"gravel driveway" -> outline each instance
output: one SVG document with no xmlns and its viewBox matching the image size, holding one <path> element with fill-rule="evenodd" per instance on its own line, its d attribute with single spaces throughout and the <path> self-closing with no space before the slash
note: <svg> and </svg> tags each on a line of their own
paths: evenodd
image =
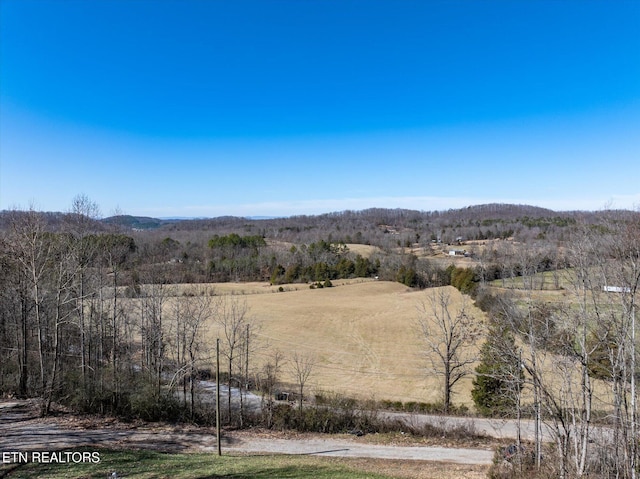
<svg viewBox="0 0 640 479">
<path fill-rule="evenodd" d="M 461 464 L 492 464 L 493 451 L 478 449 L 450 448 L 419 446 L 390 446 L 358 443 L 354 440 L 335 439 L 330 436 L 326 438 L 284 439 L 241 439 L 238 445 L 230 445 L 227 450 L 232 451 L 305 455 L 315 455 L 349 457 L 363 457 L 383 459 L 398 459 L 451 462 Z"/>
<path fill-rule="evenodd" d="M 214 431 L 209 428 L 124 424 L 106 418 L 102 423 L 72 416 L 37 418 L 33 402 L 25 401 L 0 402 L 0 452 L 25 451 L 51 451 L 69 447 L 85 446 L 151 449 L 173 452 L 206 451 L 214 452 L 216 448 Z M 494 452 L 484 449 L 449 448 L 421 446 L 394 446 L 360 443 L 358 438 L 338 438 L 331 436 L 318 435 L 293 438 L 260 437 L 247 432 L 234 432 L 223 435 L 223 452 L 310 455 L 451 462 L 459 464 L 491 464 Z"/>
</svg>

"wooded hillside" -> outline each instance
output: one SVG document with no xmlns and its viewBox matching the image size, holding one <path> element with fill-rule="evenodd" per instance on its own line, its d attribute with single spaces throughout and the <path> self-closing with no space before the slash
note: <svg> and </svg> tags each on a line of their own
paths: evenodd
<svg viewBox="0 0 640 479">
<path fill-rule="evenodd" d="M 473 397 L 474 408 L 483 414 L 530 418 L 552 427 L 559 466 L 565 476 L 605 469 L 627 478 L 637 465 L 637 341 L 635 315 L 640 275 L 640 213 L 627 211 L 555 212 L 526 206 L 486 205 L 442 212 L 373 209 L 316 216 L 257 220 L 230 217 L 165 223 L 143 220 L 154 228 L 140 229 L 141 220 L 101 220 L 92 213 L 98 208 L 80 197 L 69 214 L 11 210 L 0 214 L 0 387 L 2 394 L 42 398 L 42 413 L 47 415 L 54 401 L 82 410 L 146 418 L 203 420 L 207 412 L 196 393 L 206 365 L 211 363 L 212 332 L 221 339 L 225 381 L 245 395 L 247 387 L 261 393 L 266 400 L 260 421 L 272 428 L 276 420 L 301 422 L 304 385 L 316 365 L 316 385 L 342 395 L 381 394 L 376 399 L 411 402 L 420 407 L 450 412 Z M 232 285 L 255 280 L 270 292 L 250 300 L 210 288 L 212 283 Z M 300 416 L 278 409 L 274 402 L 282 385 L 294 386 L 298 377 Z M 225 421 L 243 426 L 251 416 L 242 400 L 237 411 L 229 398 Z M 592 423 L 599 418 L 612 429 L 612 438 L 595 437 Z M 327 371 L 343 370 L 356 379 L 349 385 Z M 605 454 L 596 460 L 588 453 L 594 440 Z M 345 281 L 367 284 L 318 291 Z M 543 450 L 538 436 L 534 458 L 539 466 Z M 286 363 L 298 365 L 297 374 L 282 371 Z M 267 333 L 259 331 L 261 323 L 273 328 Z"/>
</svg>

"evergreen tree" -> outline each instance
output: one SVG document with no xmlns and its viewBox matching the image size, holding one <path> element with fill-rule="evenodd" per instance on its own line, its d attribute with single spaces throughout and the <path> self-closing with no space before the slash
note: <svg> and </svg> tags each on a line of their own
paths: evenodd
<svg viewBox="0 0 640 479">
<path fill-rule="evenodd" d="M 487 338 L 480 351 L 480 363 L 475 369 L 476 377 L 473 381 L 472 398 L 479 413 L 485 416 L 509 416 L 514 414 L 515 409 L 519 403 L 519 396 L 522 387 L 523 375 L 520 365 L 519 353 L 512 334 L 493 322 L 488 331 Z"/>
</svg>

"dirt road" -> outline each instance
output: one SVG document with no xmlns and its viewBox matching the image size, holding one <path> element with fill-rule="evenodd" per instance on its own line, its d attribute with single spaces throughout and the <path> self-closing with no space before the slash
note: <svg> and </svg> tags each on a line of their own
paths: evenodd
<svg viewBox="0 0 640 479">
<path fill-rule="evenodd" d="M 493 451 L 478 449 L 432 447 L 422 446 L 391 446 L 360 443 L 355 439 L 337 439 L 330 436 L 325 438 L 285 439 L 271 439 L 267 440 L 250 438 L 243 439 L 236 445 L 232 445 L 227 449 L 233 451 L 287 454 L 335 456 L 342 457 L 360 457 L 384 459 L 399 459 L 448 462 L 462 464 L 491 464 L 493 456 Z"/>
<path fill-rule="evenodd" d="M 516 439 L 518 434 L 518 421 L 511 419 L 502 419 L 474 418 L 447 416 L 419 414 L 414 414 L 390 412 L 380 412 L 380 416 L 386 418 L 396 420 L 400 420 L 412 426 L 418 426 L 429 424 L 442 429 L 446 429 L 458 427 L 463 427 L 478 434 L 499 439 Z M 535 438 L 535 422 L 532 420 L 520 420 L 520 436 L 522 440 L 533 441 Z M 553 437 L 547 425 L 542 424 L 542 437 L 544 441 L 550 441 Z"/>
<path fill-rule="evenodd" d="M 166 425 L 128 424 L 109 419 L 84 418 L 70 415 L 61 415 L 57 417 L 37 418 L 34 402 L 24 401 L 0 402 L 0 452 L 39 450 L 50 451 L 70 447 L 85 446 L 151 449 L 173 452 L 206 451 L 216 451 L 215 432 L 209 428 L 183 427 Z M 487 449 L 450 448 L 419 446 L 396 446 L 369 444 L 359 438 L 347 436 L 307 435 L 290 438 L 278 437 L 267 437 L 242 431 L 224 434 L 222 446 L 227 453 L 266 453 L 312 455 L 390 459 L 399 459 L 448 462 L 460 464 L 490 464 L 494 453 Z"/>
</svg>

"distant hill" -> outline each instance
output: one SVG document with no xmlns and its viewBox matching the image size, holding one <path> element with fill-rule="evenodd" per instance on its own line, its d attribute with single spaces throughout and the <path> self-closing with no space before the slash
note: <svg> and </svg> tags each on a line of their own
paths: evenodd
<svg viewBox="0 0 640 479">
<path fill-rule="evenodd" d="M 77 224 L 79 217 L 73 213 L 32 211 L 22 210 L 2 210 L 0 213 L 0 231 L 7 230 L 12 223 L 18 222 L 38 221 L 45 225 L 48 230 L 53 231 L 61 230 Z M 105 224 L 99 220 L 82 217 L 83 227 L 95 231 L 102 231 L 106 229 Z"/>
<path fill-rule="evenodd" d="M 148 231 L 159 229 L 169 232 L 190 231 L 213 232 L 220 234 L 242 231 L 264 234 L 273 233 L 290 237 L 292 233 L 303 233 L 322 229 L 326 234 L 333 233 L 335 237 L 344 237 L 346 242 L 352 242 L 346 234 L 365 233 L 368 229 L 386 225 L 396 231 L 409 230 L 432 233 L 444 230 L 456 230 L 455 236 L 471 238 L 479 234 L 478 227 L 485 231 L 491 227 L 491 234 L 502 231 L 507 233 L 518 226 L 546 228 L 551 225 L 562 226 L 573 223 L 579 218 L 588 222 L 597 222 L 604 211 L 559 211 L 528 205 L 494 203 L 468 206 L 463 208 L 434 211 L 423 211 L 406 209 L 372 208 L 361 210 L 349 210 L 313 215 L 299 215 L 286 217 L 256 216 L 239 217 L 233 216 L 223 216 L 212 218 L 186 218 L 180 217 L 162 218 L 128 215 L 111 216 L 95 222 L 94 229 L 99 231 L 107 228 Z M 69 213 L 51 212 L 38 212 L 44 222 L 53 229 L 61 228 L 68 222 L 73 220 Z M 0 230 L 5 230 L 12 219 L 27 213 L 23 211 L 0 211 Z M 624 216 L 632 212 L 623 210 L 612 213 Z M 310 233 L 313 237 L 301 239 L 315 241 L 318 233 Z"/>
<path fill-rule="evenodd" d="M 465 212 L 471 215 L 483 216 L 492 215 L 492 214 L 518 217 L 523 216 L 544 217 L 562 214 L 553 210 L 536 206 L 516 204 L 511 204 L 491 203 L 487 204 L 474 205 L 454 210 L 448 210 L 451 212 Z"/>
<path fill-rule="evenodd" d="M 183 220 L 175 219 L 161 219 L 148 217 L 125 215 L 119 215 L 102 219 L 103 223 L 110 225 L 139 230 L 144 230 L 155 229 L 168 224 L 175 223 Z"/>
</svg>

